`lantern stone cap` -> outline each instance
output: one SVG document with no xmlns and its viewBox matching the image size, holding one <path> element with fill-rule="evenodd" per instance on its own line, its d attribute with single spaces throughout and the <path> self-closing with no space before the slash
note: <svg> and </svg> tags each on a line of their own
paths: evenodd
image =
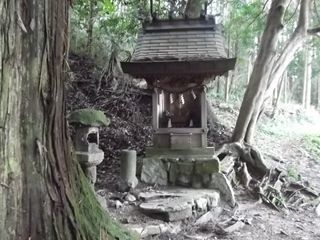
<svg viewBox="0 0 320 240">
<path fill-rule="evenodd" d="M 106 117 L 106 115 L 101 111 L 93 109 L 88 108 L 86 109 L 81 109 L 73 111 L 69 116 L 69 122 L 72 124 L 79 124 L 90 127 L 95 127 L 108 126 L 110 123 L 110 119 Z"/>
</svg>

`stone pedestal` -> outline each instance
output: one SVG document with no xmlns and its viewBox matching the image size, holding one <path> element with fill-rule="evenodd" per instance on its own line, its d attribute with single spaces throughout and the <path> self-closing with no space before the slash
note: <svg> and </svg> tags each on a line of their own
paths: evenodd
<svg viewBox="0 0 320 240">
<path fill-rule="evenodd" d="M 122 191 L 126 191 L 137 186 L 138 182 L 138 180 L 136 177 L 136 151 L 134 150 L 124 150 L 121 152 L 120 161 L 120 177 L 119 190 Z"/>
<path fill-rule="evenodd" d="M 92 150 L 89 152 L 79 152 L 81 151 L 76 152 L 76 155 L 79 162 L 83 169 L 85 174 L 92 184 L 94 185 L 96 181 L 97 175 L 97 168 L 96 166 L 100 164 L 103 161 L 104 157 L 104 152 L 100 149 L 94 149 L 96 150 Z"/>
</svg>

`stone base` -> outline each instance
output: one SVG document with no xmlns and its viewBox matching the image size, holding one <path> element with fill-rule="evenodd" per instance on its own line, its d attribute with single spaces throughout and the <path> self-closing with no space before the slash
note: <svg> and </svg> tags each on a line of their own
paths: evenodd
<svg viewBox="0 0 320 240">
<path fill-rule="evenodd" d="M 219 172 L 220 165 L 217 158 L 202 157 L 198 157 L 191 159 L 175 158 L 169 157 L 165 158 L 161 158 L 147 158 L 143 159 L 143 163 L 141 175 L 141 180 L 146 183 L 151 184 L 166 185 L 170 184 L 171 185 L 186 186 L 184 187 L 204 188 L 208 187 L 210 183 L 210 175 Z"/>
<path fill-rule="evenodd" d="M 202 188 L 215 189 L 220 191 L 224 199 L 233 207 L 235 204 L 235 199 L 232 187 L 229 181 L 224 174 L 220 173 L 220 160 L 212 156 L 211 157 L 205 156 L 194 156 L 185 158 L 179 157 L 162 157 L 144 158 L 143 161 L 141 176 L 141 180 L 147 184 L 168 185 L 190 187 L 199 189 Z"/>
</svg>

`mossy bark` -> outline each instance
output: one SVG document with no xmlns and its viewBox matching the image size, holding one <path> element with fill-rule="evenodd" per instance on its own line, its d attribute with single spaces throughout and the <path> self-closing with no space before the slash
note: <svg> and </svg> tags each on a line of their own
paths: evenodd
<svg viewBox="0 0 320 240">
<path fill-rule="evenodd" d="M 12 0 L 0 1 L 0 236 L 0 240 L 15 239 L 49 240 L 64 239 L 104 239 L 133 239 L 129 234 L 107 217 L 97 202 L 77 163 L 73 159 L 69 148 L 65 115 L 63 84 L 64 85 L 66 63 L 69 1 L 65 0 L 28 0 L 24 1 Z"/>
</svg>

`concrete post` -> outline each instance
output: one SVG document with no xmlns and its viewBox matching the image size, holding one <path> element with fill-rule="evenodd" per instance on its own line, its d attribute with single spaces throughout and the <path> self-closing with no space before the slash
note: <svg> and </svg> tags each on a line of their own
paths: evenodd
<svg viewBox="0 0 320 240">
<path fill-rule="evenodd" d="M 137 187 L 138 181 L 136 177 L 136 151 L 134 150 L 124 150 L 121 152 L 120 161 L 120 177 L 122 181 L 120 188 L 120 190 L 126 191 L 124 190 L 128 189 Z"/>
</svg>

